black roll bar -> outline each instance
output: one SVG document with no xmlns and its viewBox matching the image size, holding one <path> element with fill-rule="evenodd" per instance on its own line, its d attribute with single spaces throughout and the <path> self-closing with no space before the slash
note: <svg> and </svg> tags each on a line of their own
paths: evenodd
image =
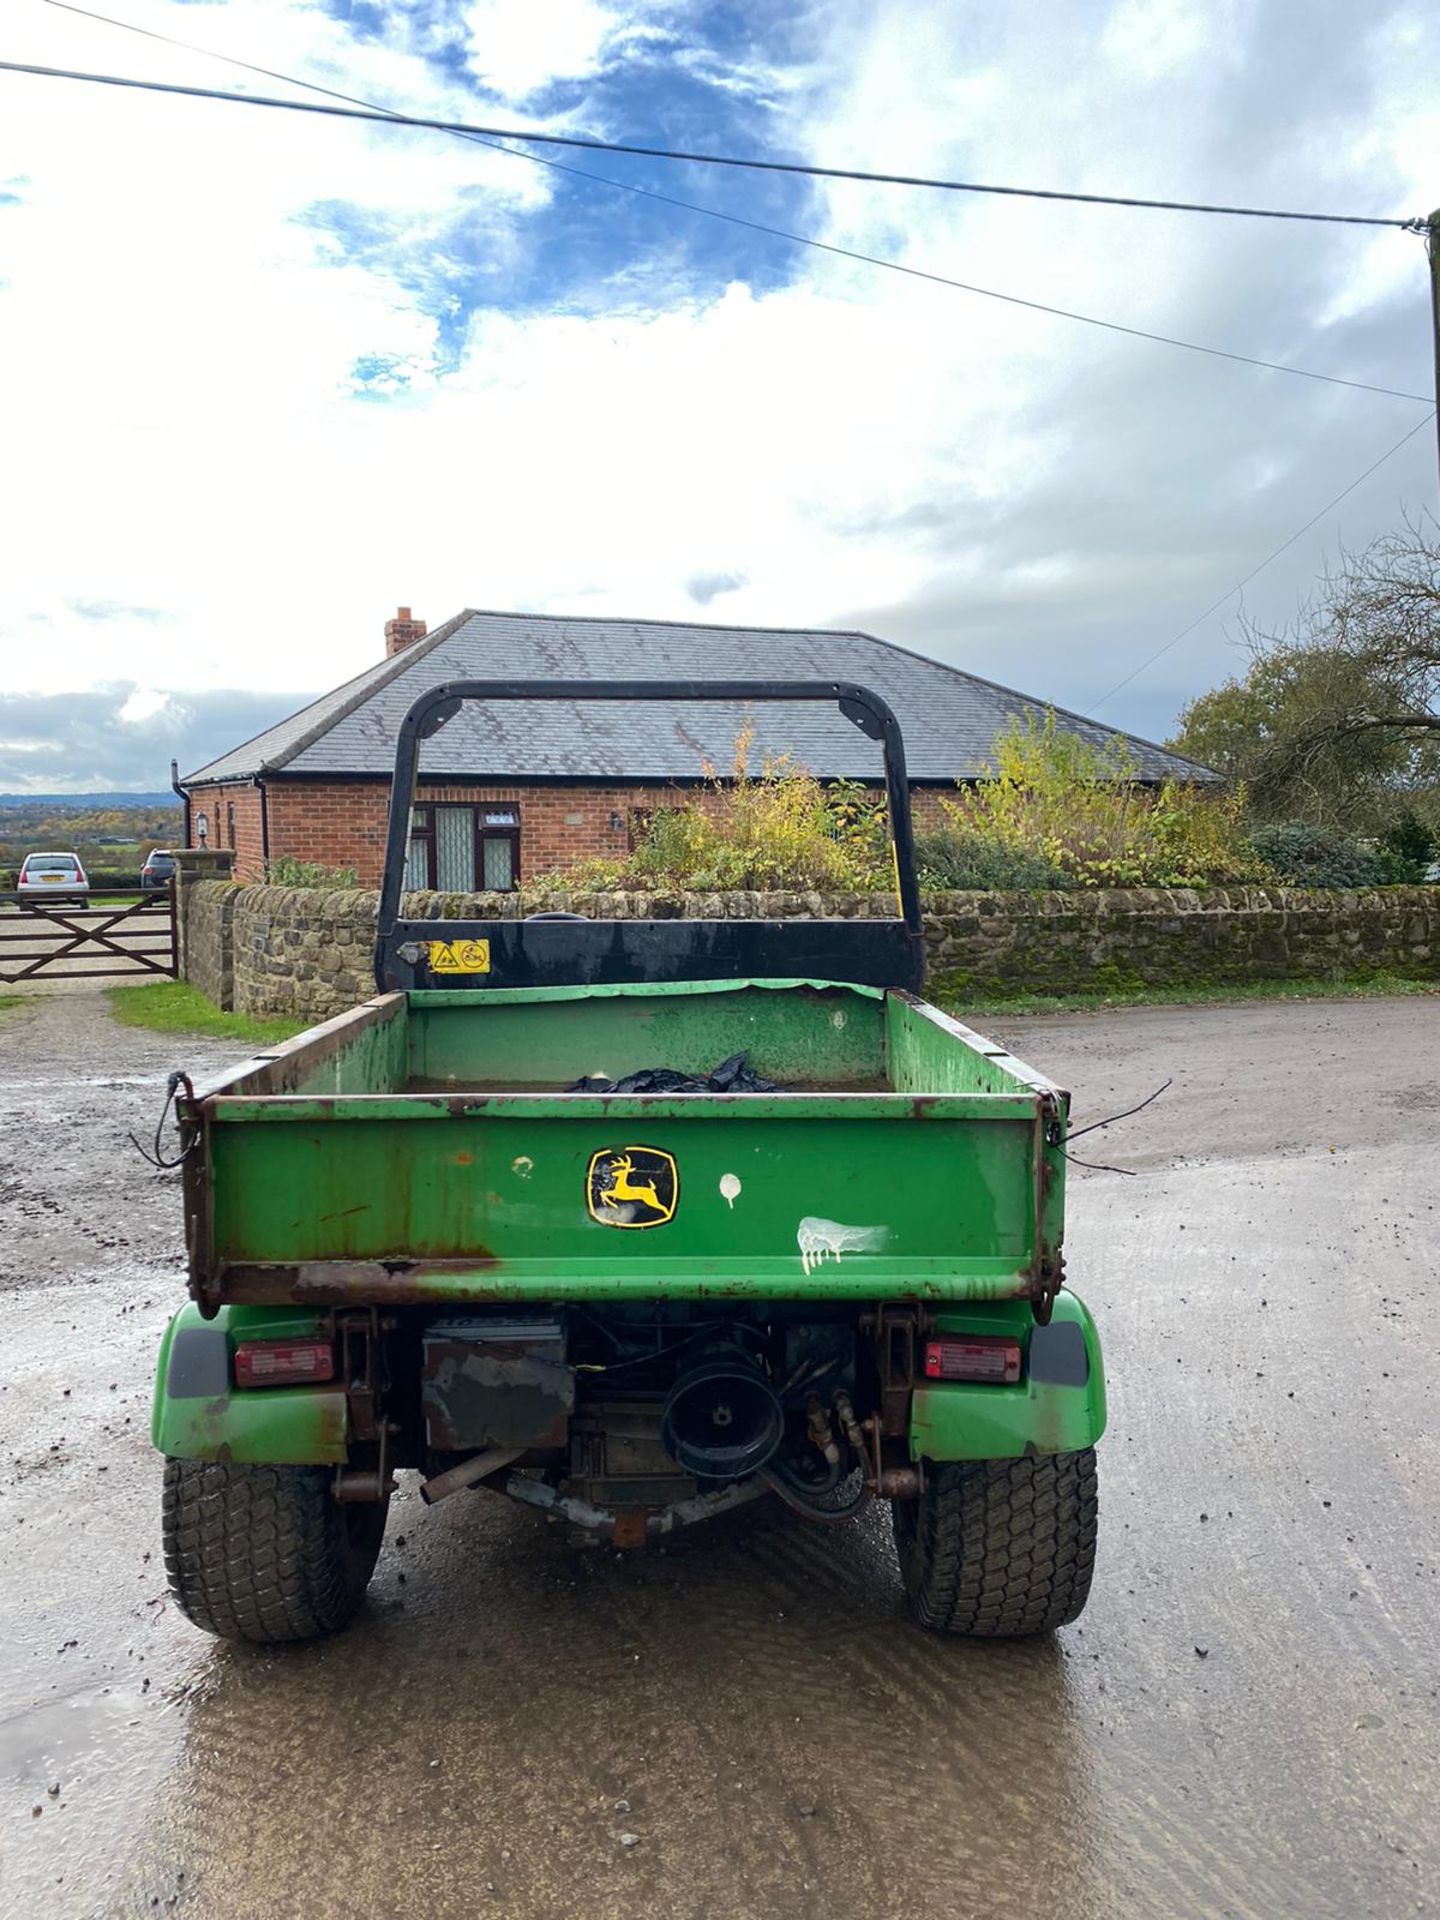
<svg viewBox="0 0 1440 1920">
<path fill-rule="evenodd" d="M 381 989 L 439 984 L 495 986 L 713 978 L 743 974 L 759 977 L 817 977 L 918 990 L 923 978 L 923 935 L 904 744 L 897 719 L 885 699 L 861 684 L 835 681 L 459 680 L 436 686 L 417 698 L 402 722 L 397 739 L 377 933 L 375 975 Z M 882 748 L 901 919 L 811 922 L 498 920 L 485 922 L 402 919 L 401 910 L 421 745 L 468 703 L 502 701 L 830 703 Z M 495 950 L 495 962 L 485 974 L 430 978 L 429 947 L 444 941 L 488 941 Z"/>
</svg>

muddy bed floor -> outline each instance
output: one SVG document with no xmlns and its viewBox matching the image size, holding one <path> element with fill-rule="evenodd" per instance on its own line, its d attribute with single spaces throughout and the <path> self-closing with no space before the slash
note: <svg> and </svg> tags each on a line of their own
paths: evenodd
<svg viewBox="0 0 1440 1920">
<path fill-rule="evenodd" d="M 1436 1833 L 1440 1351 L 1440 1151 L 1431 1122 L 1437 1006 L 1428 1000 L 1177 1010 L 996 1023 L 1017 1054 L 1078 1091 L 1080 1120 L 1131 1104 L 1173 1073 L 1161 1102 L 1085 1144 L 1136 1175 L 1073 1173 L 1069 1271 L 1098 1314 L 1111 1374 L 1111 1428 L 1101 1452 L 1102 1556 L 1085 1618 L 1042 1644 L 970 1645 L 933 1638 L 907 1622 L 884 1513 L 823 1534 L 781 1512 L 750 1509 L 641 1559 L 573 1550 L 537 1517 L 484 1494 L 425 1511 L 406 1475 L 367 1608 L 348 1634 L 297 1650 L 234 1652 L 194 1632 L 167 1603 L 158 1540 L 159 1467 L 145 1432 L 155 1343 L 182 1286 L 178 1192 L 124 1141 L 151 1132 L 168 1067 L 218 1067 L 221 1049 L 117 1028 L 99 995 L 76 993 L 0 1015 L 0 1906 L 44 1920 L 176 1913 L 222 1920 L 445 1920 L 490 1912 L 523 1920 L 851 1920 L 988 1916 L 1383 1920 L 1434 1911 L 1440 1892 Z"/>
<path fill-rule="evenodd" d="M 577 1090 L 572 1085 L 549 1082 L 523 1082 L 513 1078 L 497 1081 L 485 1081 L 468 1076 L 461 1078 L 450 1076 L 412 1076 L 406 1081 L 403 1091 L 409 1093 L 473 1094 L 479 1097 L 519 1094 L 553 1095 Z M 890 1081 L 883 1074 L 846 1081 L 807 1082 L 788 1080 L 777 1084 L 775 1091 L 783 1093 L 864 1093 L 893 1091 Z M 730 1097 L 743 1098 L 755 1097 L 742 1093 Z M 706 1098 L 717 1098 L 715 1094 L 705 1094 Z"/>
</svg>

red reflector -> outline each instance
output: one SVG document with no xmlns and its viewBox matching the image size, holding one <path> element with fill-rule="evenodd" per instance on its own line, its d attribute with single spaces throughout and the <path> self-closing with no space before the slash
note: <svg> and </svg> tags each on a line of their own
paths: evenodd
<svg viewBox="0 0 1440 1920">
<path fill-rule="evenodd" d="M 1021 1350 L 1018 1342 L 1002 1337 L 947 1335 L 925 1343 L 924 1372 L 926 1379 L 1000 1383 L 1007 1384 L 1019 1381 L 1021 1366 Z"/>
<path fill-rule="evenodd" d="M 233 1352 L 236 1386 L 244 1387 L 329 1381 L 334 1375 L 333 1351 L 328 1341 L 306 1339 L 255 1341 L 238 1344 Z"/>
</svg>

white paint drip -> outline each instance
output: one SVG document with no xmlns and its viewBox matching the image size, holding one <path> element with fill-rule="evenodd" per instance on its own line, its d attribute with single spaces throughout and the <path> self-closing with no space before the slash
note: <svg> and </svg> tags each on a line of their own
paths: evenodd
<svg viewBox="0 0 1440 1920">
<path fill-rule="evenodd" d="M 521 1179 L 528 1179 L 532 1173 L 534 1164 L 532 1159 L 528 1156 L 520 1155 L 512 1163 L 512 1172 Z"/>
<path fill-rule="evenodd" d="M 719 1181 L 719 1190 L 722 1196 L 732 1210 L 736 1199 L 742 1191 L 742 1184 L 740 1180 L 735 1174 L 726 1172 Z"/>
<path fill-rule="evenodd" d="M 819 1217 L 807 1216 L 800 1221 L 797 1236 L 803 1270 L 807 1275 L 832 1257 L 838 1265 L 844 1253 L 877 1252 L 884 1248 L 889 1229 L 883 1226 L 850 1226 Z"/>
</svg>

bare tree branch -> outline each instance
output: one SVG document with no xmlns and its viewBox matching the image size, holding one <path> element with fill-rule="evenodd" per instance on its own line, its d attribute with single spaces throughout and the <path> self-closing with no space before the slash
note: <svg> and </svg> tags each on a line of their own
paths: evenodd
<svg viewBox="0 0 1440 1920">
<path fill-rule="evenodd" d="M 1440 530 L 1428 515 L 1382 537 L 1360 553 L 1342 553 L 1284 631 L 1266 631 L 1247 622 L 1244 631 L 1251 659 L 1246 675 L 1202 697 L 1184 713 L 1177 743 L 1187 752 L 1250 783 L 1254 811 L 1262 818 L 1306 817 L 1320 823 L 1370 829 L 1426 794 L 1440 819 Z"/>
</svg>

